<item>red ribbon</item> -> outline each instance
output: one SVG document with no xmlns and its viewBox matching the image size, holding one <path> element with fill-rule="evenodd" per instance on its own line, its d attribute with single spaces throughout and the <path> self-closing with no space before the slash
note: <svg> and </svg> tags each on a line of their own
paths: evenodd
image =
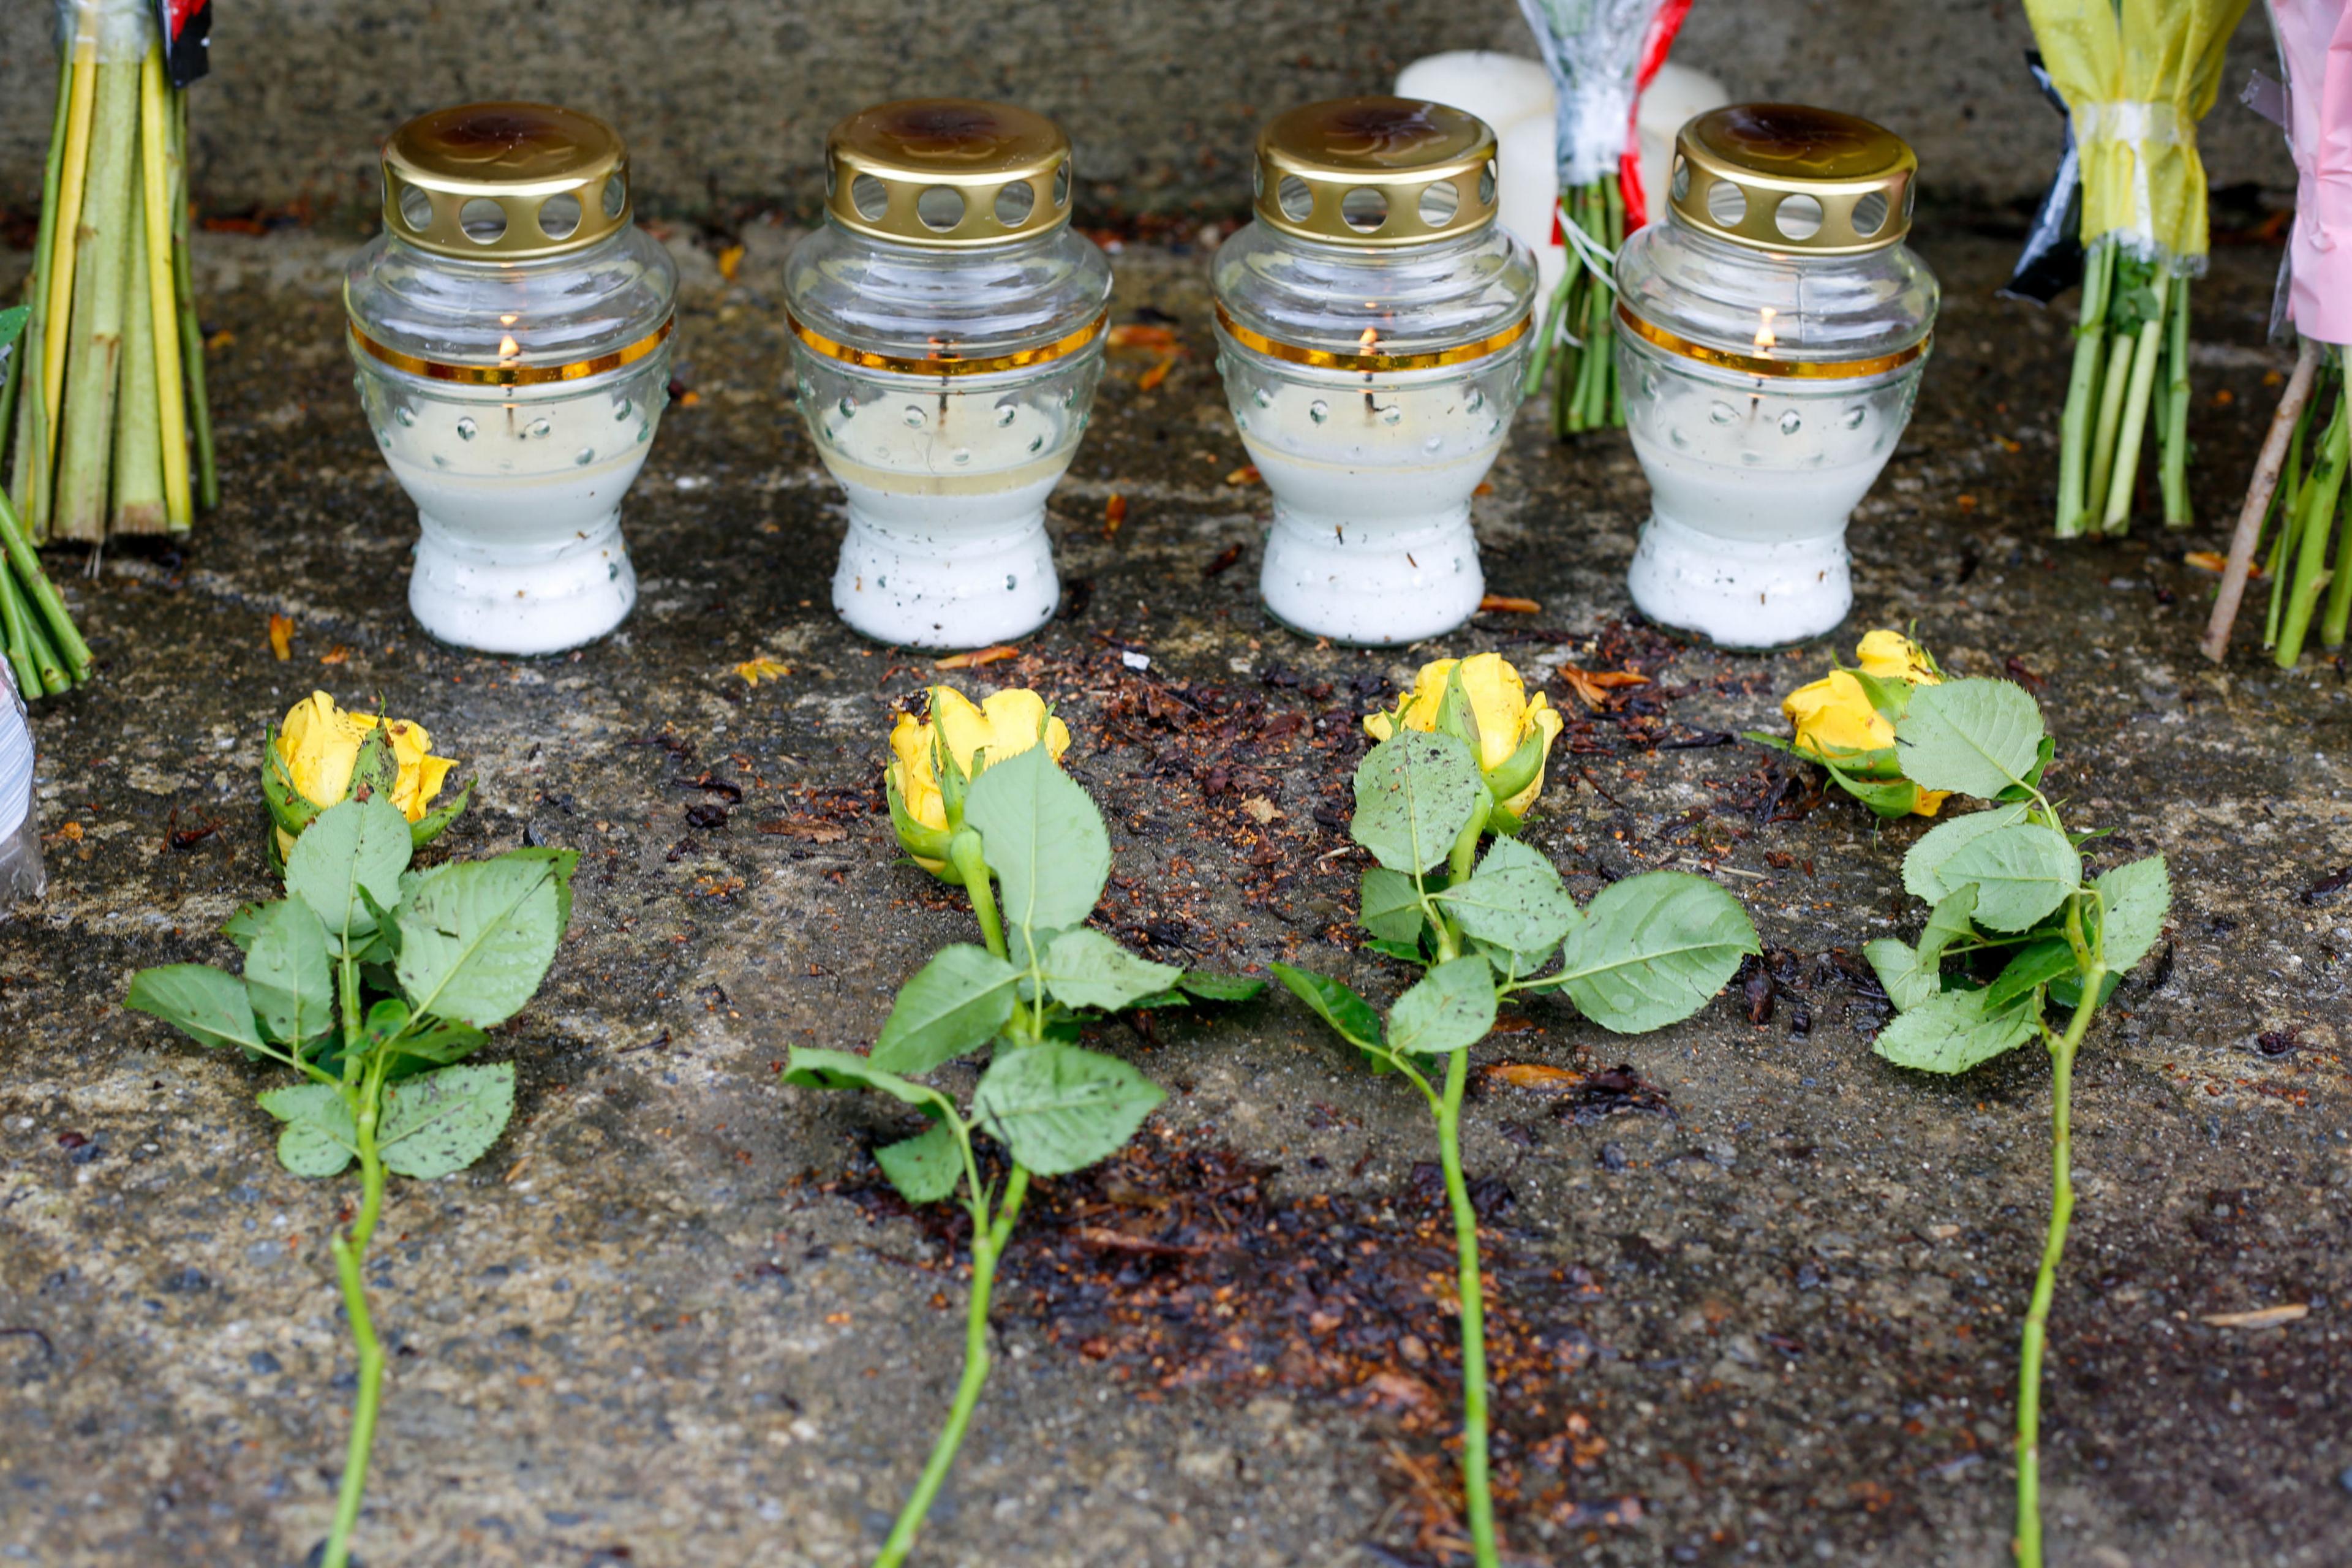
<svg viewBox="0 0 2352 1568">
<path fill-rule="evenodd" d="M 1640 99 L 1663 66 L 1691 6 L 1691 0 L 1664 0 L 1650 19 L 1635 74 L 1634 109 L 1629 119 L 1626 146 L 1620 159 L 1620 181 L 1625 212 L 1625 230 L 1629 235 L 1647 222 L 1646 196 L 1640 175 L 1638 118 Z"/>
</svg>

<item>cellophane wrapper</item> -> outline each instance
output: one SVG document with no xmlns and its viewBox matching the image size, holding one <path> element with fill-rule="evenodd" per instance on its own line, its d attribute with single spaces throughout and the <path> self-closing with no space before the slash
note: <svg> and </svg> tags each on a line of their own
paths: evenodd
<svg viewBox="0 0 2352 1568">
<path fill-rule="evenodd" d="M 2352 342 L 2352 5 L 2346 0 L 2268 0 L 2288 88 L 2287 136 L 2298 174 L 2297 210 L 2289 242 L 2289 314 L 2298 332 L 2309 339 L 2339 345 Z"/>
<path fill-rule="evenodd" d="M 1644 50 L 1660 13 L 1671 13 L 1677 23 L 1690 0 L 1519 0 L 1520 7 L 1537 38 L 1557 89 L 1558 153 L 1562 186 L 1583 185 L 1618 173 L 1631 137 L 1645 53 L 1664 58 L 1664 49 Z"/>
</svg>

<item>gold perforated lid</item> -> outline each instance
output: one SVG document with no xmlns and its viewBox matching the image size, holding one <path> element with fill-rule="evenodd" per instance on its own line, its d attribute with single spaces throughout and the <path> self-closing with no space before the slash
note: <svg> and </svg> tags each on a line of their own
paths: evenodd
<svg viewBox="0 0 2352 1568">
<path fill-rule="evenodd" d="M 877 238 L 929 247 L 961 248 L 1046 233 L 1069 221 L 1072 174 L 1069 140 L 1055 121 L 1017 106 L 963 98 L 898 100 L 865 109 L 838 122 L 827 136 L 826 206 L 834 219 L 846 228 Z"/>
<path fill-rule="evenodd" d="M 1492 222 L 1496 213 L 1495 134 L 1484 121 L 1465 111 L 1432 102 L 1381 95 L 1315 102 L 1286 111 L 1267 124 L 1258 138 L 1255 176 L 1255 214 L 1269 227 L 1303 238 L 1362 247 L 1389 247 L 1422 244 L 1475 231 Z"/>
<path fill-rule="evenodd" d="M 584 249 L 630 224 L 631 216 L 625 145 L 614 130 L 592 116 L 552 105 L 506 101 L 464 105 L 426 112 L 401 125 L 383 148 L 383 218 L 388 230 L 404 242 L 436 255 L 511 262 Z"/>
<path fill-rule="evenodd" d="M 1917 159 L 1905 141 L 1871 121 L 1830 110 L 1792 104 L 1746 104 L 1723 107 L 1690 120 L 1678 132 L 1669 195 L 1675 212 L 1685 224 L 1723 239 L 1759 249 L 1834 255 L 1855 254 L 1894 245 L 1908 233 Z"/>
</svg>

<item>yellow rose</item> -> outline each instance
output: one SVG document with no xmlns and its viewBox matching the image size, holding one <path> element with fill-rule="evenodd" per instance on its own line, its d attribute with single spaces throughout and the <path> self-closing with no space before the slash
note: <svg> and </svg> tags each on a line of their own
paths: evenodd
<svg viewBox="0 0 2352 1568">
<path fill-rule="evenodd" d="M 429 734 L 415 722 L 342 711 L 328 693 L 316 692 L 289 710 L 274 741 L 277 758 L 294 791 L 313 807 L 321 809 L 341 803 L 351 793 L 352 773 L 364 742 L 382 721 L 398 772 L 390 800 L 412 825 L 424 820 L 455 762 L 431 754 Z M 308 816 L 299 822 L 278 821 L 278 854 L 289 853 Z"/>
<path fill-rule="evenodd" d="M 1891 760 L 1867 758 L 1864 754 L 1888 752 L 1895 743 L 1895 723 L 1874 705 L 1862 679 L 1843 668 L 1788 694 L 1781 709 L 1793 726 L 1795 751 L 1838 765 L 1842 772 L 1873 792 L 1863 796 L 1884 815 L 1904 815 L 1902 790 L 1909 789 L 1909 814 L 1936 816 L 1948 793 L 1908 786 Z M 1931 654 L 1900 632 L 1883 629 L 1867 633 L 1855 649 L 1856 665 L 1864 676 L 1908 687 L 1941 684 L 1940 669 Z"/>
<path fill-rule="evenodd" d="M 1856 665 L 1864 673 L 1882 679 L 1898 679 L 1913 685 L 1940 685 L 1940 671 L 1930 653 L 1897 631 L 1880 629 L 1866 634 L 1856 648 Z"/>
<path fill-rule="evenodd" d="M 951 820 L 940 778 L 939 760 L 944 754 L 968 782 L 991 764 L 1027 751 L 1044 740 L 1050 759 L 1058 764 L 1070 744 L 1070 733 L 1062 720 L 1050 716 L 1043 699 L 1028 689 L 1000 689 L 976 706 L 952 687 L 929 688 L 927 721 L 900 713 L 888 738 L 893 757 L 885 773 L 901 844 L 921 867 L 936 875 L 943 871 L 942 838 L 961 824 Z"/>
<path fill-rule="evenodd" d="M 1867 752 L 1893 746 L 1895 741 L 1894 725 L 1874 708 L 1861 682 L 1846 670 L 1838 671 L 1791 692 L 1783 700 L 1782 711 L 1794 724 L 1796 746 L 1835 759 L 1842 753 Z"/>
<path fill-rule="evenodd" d="M 1514 826 L 1540 795 L 1550 746 L 1564 725 L 1541 691 L 1528 699 L 1519 672 L 1498 654 L 1488 652 L 1462 660 L 1440 659 L 1423 666 L 1412 689 L 1393 712 L 1380 712 L 1366 717 L 1365 730 L 1377 740 L 1387 741 L 1401 729 L 1433 732 L 1440 728 L 1447 690 L 1458 667 L 1460 684 L 1475 724 L 1475 748 L 1482 772 L 1512 786 L 1512 793 L 1496 804 L 1510 820 L 1497 826 Z M 1533 775 L 1521 784 L 1515 773 L 1525 771 L 1521 750 L 1535 740 Z M 1507 773 L 1505 766 L 1519 757 L 1523 767 Z"/>
</svg>

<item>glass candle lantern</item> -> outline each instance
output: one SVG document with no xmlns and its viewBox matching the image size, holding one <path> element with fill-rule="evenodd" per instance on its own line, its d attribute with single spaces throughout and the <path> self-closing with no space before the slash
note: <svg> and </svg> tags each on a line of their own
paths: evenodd
<svg viewBox="0 0 2352 1568">
<path fill-rule="evenodd" d="M 1255 217 L 1221 246 L 1213 264 L 1220 370 L 1240 437 L 1274 497 L 1260 589 L 1271 615 L 1297 632 L 1357 644 L 1405 644 L 1454 629 L 1475 613 L 1485 593 L 1468 502 L 1502 448 L 1519 395 L 1538 274 L 1532 254 L 1496 224 L 1495 133 L 1475 116 L 1430 101 L 1367 96 L 1307 105 L 1273 120 L 1257 142 Z"/>
<path fill-rule="evenodd" d="M 1027 635 L 1053 615 L 1059 590 L 1045 522 L 1046 500 L 1075 457 L 1102 370 L 1111 274 L 1101 250 L 1070 228 L 1072 173 L 1069 142 L 1054 121 L 1015 106 L 945 98 L 883 104 L 849 116 L 827 138 L 825 221 L 796 245 L 787 261 L 786 292 L 797 405 L 822 460 L 845 493 L 848 525 L 834 581 L 834 605 L 849 626 L 881 642 L 924 647 L 971 647 Z"/>
<path fill-rule="evenodd" d="M 619 505 L 645 460 L 667 397 L 676 269 L 666 251 L 633 225 L 624 143 L 600 121 L 553 106 L 500 101 L 439 110 L 403 124 L 383 148 L 383 230 L 346 268 L 345 297 L 358 387 L 379 447 L 418 510 L 421 531 L 408 597 L 418 623 L 441 641 L 499 654 L 541 654 L 579 646 L 612 631 L 633 607 L 636 585 L 620 529 Z"/>
<path fill-rule="evenodd" d="M 1886 130 L 1851 116 L 1793 105 L 1734 105 L 1695 117 L 1678 134 L 1666 218 L 1630 236 L 1617 258 L 1618 362 L 1631 440 L 1653 489 L 1653 507 L 1628 577 L 1633 604 L 1650 618 L 1733 647 L 1763 648 L 1801 641 L 1834 629 L 1852 605 L 1846 525 L 1908 424 L 1939 296 L 1934 277 L 1906 246 L 1916 163 L 1910 148 Z"/>
</svg>

